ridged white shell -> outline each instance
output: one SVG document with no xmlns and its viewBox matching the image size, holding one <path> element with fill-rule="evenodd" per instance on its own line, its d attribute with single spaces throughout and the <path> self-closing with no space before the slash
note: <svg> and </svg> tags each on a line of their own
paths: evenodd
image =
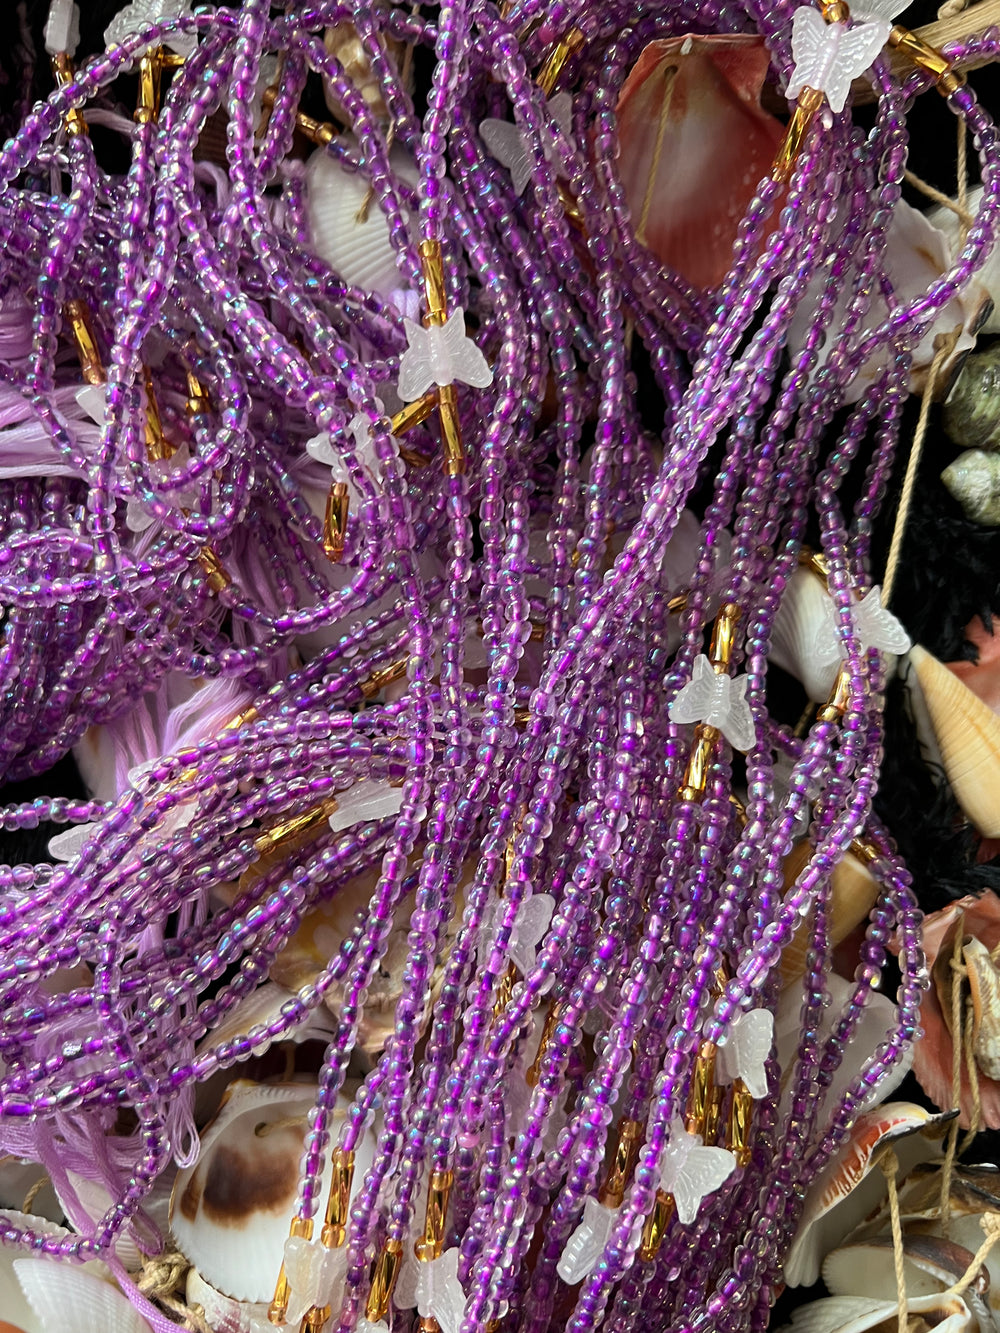
<svg viewBox="0 0 1000 1333">
<path fill-rule="evenodd" d="M 941 761 L 957 802 L 972 824 L 985 837 L 1000 837 L 1000 718 L 951 671 L 921 647 L 913 646 L 910 659 L 941 756 Z"/>
<path fill-rule="evenodd" d="M 371 200 L 364 221 L 358 221 L 358 215 L 368 196 L 369 183 L 365 176 L 349 173 L 329 154 L 321 150 L 312 155 L 306 167 L 308 213 L 313 249 L 345 282 L 385 297 L 404 284 L 396 265 L 396 256 L 390 240 L 387 220 L 375 197 Z M 390 156 L 390 164 L 395 174 L 410 185 L 416 185 L 417 175 L 411 159 L 403 149 L 397 147 Z"/>
<path fill-rule="evenodd" d="M 179 1248 L 210 1285 L 240 1302 L 268 1302 L 272 1297 L 294 1211 L 300 1159 L 315 1087 L 305 1084 L 270 1086 L 239 1080 L 232 1085 L 215 1122 L 203 1133 L 201 1154 L 196 1165 L 179 1172 L 171 1201 L 171 1227 Z M 370 1132 L 365 1135 L 356 1153 L 354 1181 L 358 1187 L 372 1159 L 373 1138 Z M 319 1196 L 325 1199 L 332 1175 L 328 1159 Z"/>
<path fill-rule="evenodd" d="M 252 1333 L 251 1319 L 255 1317 L 260 1322 L 267 1322 L 268 1304 L 240 1302 L 221 1294 L 203 1278 L 196 1268 L 191 1268 L 187 1276 L 185 1296 L 188 1307 L 199 1306 L 202 1310 L 206 1321 L 215 1333 Z"/>
<path fill-rule="evenodd" d="M 821 579 L 807 569 L 799 567 L 793 574 L 787 584 L 773 625 L 771 655 L 774 662 L 802 683 L 810 700 L 823 703 L 828 699 L 840 669 L 841 659 L 821 649 L 825 629 L 830 625 L 831 599 Z"/>
<path fill-rule="evenodd" d="M 150 1325 L 144 1320 L 117 1287 L 77 1266 L 39 1258 L 23 1258 L 14 1261 L 14 1272 L 42 1333 L 99 1333 L 151 1333 Z"/>
<path fill-rule="evenodd" d="M 87 1222 L 98 1222 L 113 1204 L 111 1193 L 101 1184 L 70 1171 L 66 1173 L 76 1196 L 76 1204 L 60 1193 L 60 1201 L 71 1224 L 79 1230 L 83 1230 Z M 140 1221 L 121 1232 L 115 1246 L 115 1255 L 128 1272 L 135 1272 L 142 1268 L 145 1259 L 139 1245 L 152 1246 L 154 1234 Z M 158 1178 L 149 1196 L 144 1200 L 143 1211 L 159 1231 L 164 1241 L 168 1233 L 168 1214 L 173 1171 Z"/>
</svg>

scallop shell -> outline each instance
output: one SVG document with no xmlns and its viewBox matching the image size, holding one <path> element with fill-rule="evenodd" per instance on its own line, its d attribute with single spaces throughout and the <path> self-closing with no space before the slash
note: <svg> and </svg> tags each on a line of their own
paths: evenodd
<svg viewBox="0 0 1000 1333">
<path fill-rule="evenodd" d="M 27 1257 L 25 1250 L 0 1243 L 0 1314 L 25 1333 L 42 1333 L 42 1325 L 39 1319 L 33 1312 L 15 1275 L 14 1264 Z M 10 1209 L 2 1209 L 0 1213 L 0 1221 L 20 1229 L 29 1229 L 54 1237 L 65 1238 L 71 1234 L 64 1228 L 35 1215 L 29 1215 Z M 109 1274 L 106 1265 L 99 1261 L 89 1261 L 84 1270 L 103 1275 Z"/>
<path fill-rule="evenodd" d="M 120 1233 L 114 1248 L 116 1258 L 130 1272 L 135 1272 L 142 1268 L 146 1254 L 157 1252 L 157 1231 L 161 1242 L 167 1235 L 170 1192 L 173 1175 L 171 1171 L 158 1178 L 150 1194 L 144 1201 L 141 1216 Z M 87 1223 L 94 1223 L 102 1218 L 115 1201 L 107 1188 L 98 1182 L 87 1179 L 72 1171 L 67 1171 L 67 1180 L 75 1195 L 74 1201 L 61 1192 L 59 1198 L 67 1218 L 79 1230 L 84 1231 Z M 145 1217 L 153 1224 L 154 1230 L 143 1222 Z"/>
<path fill-rule="evenodd" d="M 950 439 L 960 447 L 982 450 L 1000 450 L 1000 342 L 968 357 L 945 403 L 943 411 L 943 424 Z"/>
<path fill-rule="evenodd" d="M 983 836 L 992 837 L 1000 836 L 1000 718 L 945 666 L 918 645 L 909 652 L 912 666 L 941 756 L 942 764 L 958 804 L 970 821 Z"/>
<path fill-rule="evenodd" d="M 878 1151 L 892 1142 L 904 1174 L 918 1162 L 941 1154 L 936 1137 L 953 1115 L 935 1115 L 912 1103 L 902 1102 L 883 1104 L 859 1116 L 846 1143 L 816 1179 L 807 1194 L 799 1226 L 785 1260 L 784 1275 L 787 1286 L 811 1285 L 819 1275 L 821 1262 L 876 1205 L 886 1185 L 882 1173 L 872 1171 Z"/>
<path fill-rule="evenodd" d="M 772 629 L 771 658 L 779 666 L 801 682 L 810 700 L 823 703 L 828 699 L 840 669 L 841 661 L 834 635 L 832 656 L 829 642 L 832 625 L 832 601 L 823 581 L 809 570 L 799 567 L 791 576 L 784 592 Z"/>
<path fill-rule="evenodd" d="M 386 298 L 403 284 L 396 262 L 396 253 L 390 240 L 388 222 L 375 197 L 371 199 L 364 220 L 359 221 L 359 213 L 368 198 L 369 182 L 364 176 L 348 172 L 329 154 L 321 150 L 312 155 L 306 167 L 308 213 L 313 249 L 343 281 Z M 410 185 L 417 185 L 417 175 L 411 159 L 402 148 L 395 148 L 390 157 L 390 165 L 395 174 Z"/>
<path fill-rule="evenodd" d="M 150 1326 L 117 1288 L 106 1281 L 76 1266 L 38 1258 L 24 1258 L 13 1261 L 14 1272 L 42 1333 L 65 1333 L 71 1326 L 73 1333 L 151 1333 Z"/>
<path fill-rule="evenodd" d="M 315 1087 L 304 1084 L 269 1086 L 239 1080 L 233 1083 L 214 1123 L 203 1133 L 201 1154 L 196 1165 L 179 1172 L 171 1199 L 170 1224 L 179 1249 L 205 1279 L 222 1294 L 243 1302 L 268 1302 L 272 1297 L 294 1209 L 308 1113 L 314 1102 Z M 368 1131 L 357 1148 L 354 1181 L 358 1187 L 373 1157 L 373 1136 Z M 320 1193 L 325 1198 L 333 1172 L 328 1158 Z M 338 1109 L 342 1117 L 348 1104 L 342 1100 Z"/>
<path fill-rule="evenodd" d="M 980 449 L 970 449 L 963 453 L 941 473 L 941 481 L 959 503 L 970 520 L 984 526 L 1000 525 L 1000 455 Z"/>
<path fill-rule="evenodd" d="M 835 867 L 831 881 L 827 920 L 831 947 L 836 947 L 868 916 L 880 892 L 879 883 L 859 857 L 849 851 Z M 785 985 L 802 976 L 805 970 L 806 956 L 812 937 L 813 916 L 811 912 L 798 926 L 781 959 L 781 973 Z M 804 839 L 789 853 L 784 865 L 786 888 L 791 886 L 816 850 L 808 839 Z"/>
<path fill-rule="evenodd" d="M 255 1319 L 260 1323 L 267 1323 L 268 1303 L 250 1303 L 238 1301 L 221 1293 L 203 1278 L 196 1268 L 191 1268 L 187 1276 L 185 1296 L 188 1307 L 200 1306 L 206 1321 L 215 1333 L 253 1333 L 251 1320 Z"/>
</svg>

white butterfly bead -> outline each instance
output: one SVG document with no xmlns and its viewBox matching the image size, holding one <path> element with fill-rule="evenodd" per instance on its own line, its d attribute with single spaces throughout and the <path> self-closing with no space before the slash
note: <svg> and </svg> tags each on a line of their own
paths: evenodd
<svg viewBox="0 0 1000 1333">
<path fill-rule="evenodd" d="M 510 959 L 523 975 L 527 975 L 533 966 L 538 945 L 548 929 L 556 902 L 552 895 L 542 893 L 533 895 L 522 902 L 516 915 L 507 951 Z M 483 927 L 484 942 L 492 938 L 496 933 L 506 906 L 505 900 L 497 899 L 492 902 L 484 918 Z"/>
<path fill-rule="evenodd" d="M 842 112 L 852 81 L 869 68 L 882 49 L 891 30 L 891 22 L 884 18 L 849 28 L 845 23 L 827 23 L 819 11 L 806 4 L 796 10 L 792 19 L 792 53 L 795 64 L 785 95 L 793 101 L 806 85 L 825 94 L 833 112 Z"/>
<path fill-rule="evenodd" d="M 360 498 L 339 451 L 335 449 L 329 432 L 322 432 L 306 442 L 306 451 L 314 460 L 331 467 L 331 483 L 344 482 L 348 486 L 351 503 L 356 505 Z M 365 413 L 358 413 L 348 423 L 347 430 L 354 442 L 354 451 L 360 463 L 376 485 L 381 484 L 382 474 L 381 463 L 372 441 L 370 420 Z M 376 398 L 374 402 L 380 413 L 384 411 L 382 401 Z M 398 458 L 398 445 L 394 437 L 390 436 L 395 454 Z"/>
<path fill-rule="evenodd" d="M 362 1316 L 358 1319 L 356 1327 L 356 1333 L 389 1333 L 388 1324 L 383 1320 L 371 1321 Z"/>
<path fill-rule="evenodd" d="M 329 825 L 332 831 L 337 832 L 360 823 L 381 820 L 398 814 L 402 804 L 403 787 L 393 787 L 388 782 L 361 780 L 345 791 L 336 794 L 337 808 L 329 818 Z"/>
<path fill-rule="evenodd" d="M 748 679 L 745 674 L 733 677 L 715 672 L 707 656 L 700 653 L 694 660 L 691 680 L 681 689 L 668 709 L 670 720 L 676 723 L 703 722 L 720 730 L 737 750 L 749 751 L 755 743 L 756 735 L 752 715 L 745 694 Z"/>
<path fill-rule="evenodd" d="M 533 161 L 525 136 L 514 123 L 493 118 L 487 118 L 480 123 L 480 133 L 489 152 L 499 163 L 510 171 L 514 193 L 520 197 L 531 176 Z M 562 92 L 551 98 L 547 104 L 550 115 L 568 139 L 572 123 L 572 99 L 570 93 Z M 543 148 L 546 158 L 552 159 L 554 144 L 550 135 L 546 132 L 543 139 Z"/>
<path fill-rule="evenodd" d="M 75 53 L 80 37 L 80 17 L 79 6 L 72 0 L 52 0 L 44 32 L 44 43 L 46 52 L 51 56 L 65 54 L 71 57 Z"/>
<path fill-rule="evenodd" d="M 714 1147 L 704 1147 L 701 1136 L 688 1134 L 679 1118 L 672 1121 L 670 1137 L 661 1170 L 661 1187 L 673 1196 L 679 1221 L 685 1225 L 694 1221 L 705 1197 L 715 1192 L 736 1168 L 736 1158 L 730 1150 Z"/>
<path fill-rule="evenodd" d="M 734 1022 L 725 1045 L 719 1046 L 717 1072 L 719 1083 L 729 1083 L 740 1078 L 753 1098 L 760 1100 L 767 1095 L 768 1087 L 766 1071 L 766 1062 L 771 1052 L 774 1030 L 774 1016 L 769 1010 L 757 1009 L 740 1015 Z"/>
<path fill-rule="evenodd" d="M 404 317 L 404 325 L 409 345 L 401 356 L 398 392 L 404 403 L 418 399 L 433 385 L 446 386 L 458 381 L 477 388 L 486 388 L 492 383 L 493 375 L 484 354 L 466 333 L 464 311 L 457 307 L 444 325 L 424 328 Z"/>
<path fill-rule="evenodd" d="M 163 21 L 187 16 L 191 11 L 191 0 L 134 0 L 121 9 L 106 29 L 104 35 L 105 43 L 109 46 L 121 43 L 128 37 L 141 32 L 152 25 Z M 166 44 L 179 55 L 186 57 L 191 55 L 197 44 L 197 39 L 192 35 L 178 33 L 171 36 Z"/>
<path fill-rule="evenodd" d="M 619 1211 L 604 1205 L 589 1195 L 585 1201 L 583 1218 L 569 1239 L 557 1265 L 557 1274 L 570 1285 L 578 1284 L 593 1271 L 606 1245 Z"/>
<path fill-rule="evenodd" d="M 401 1309 L 416 1307 L 421 1318 L 434 1318 L 443 1333 L 460 1333 L 465 1304 L 465 1295 L 457 1275 L 460 1256 L 458 1248 L 452 1247 L 435 1259 L 422 1261 L 408 1255 L 397 1281 L 394 1302 Z"/>
<path fill-rule="evenodd" d="M 55 861 L 72 862 L 80 855 L 85 844 L 100 826 L 93 822 L 73 826 L 52 837 L 48 844 L 48 851 Z"/>
<path fill-rule="evenodd" d="M 300 1236 L 292 1236 L 286 1239 L 284 1250 L 284 1264 L 290 1292 L 285 1321 L 296 1328 L 304 1316 L 314 1306 L 323 1307 L 340 1286 L 347 1266 L 347 1247 L 329 1249 L 318 1240 L 309 1240 Z"/>
<path fill-rule="evenodd" d="M 857 635 L 864 650 L 873 649 L 898 655 L 908 651 L 912 642 L 899 620 L 881 604 L 881 588 L 875 584 L 863 598 L 852 605 L 851 614 Z M 833 602 L 830 598 L 825 607 L 826 615 L 817 632 L 815 655 L 819 661 L 836 661 L 844 656 L 843 646 L 837 633 L 836 615 Z"/>
</svg>

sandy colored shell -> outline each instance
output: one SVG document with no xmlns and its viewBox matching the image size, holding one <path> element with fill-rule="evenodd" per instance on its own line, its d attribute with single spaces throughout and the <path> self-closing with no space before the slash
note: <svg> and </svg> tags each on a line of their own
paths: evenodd
<svg viewBox="0 0 1000 1333">
<path fill-rule="evenodd" d="M 986 837 L 1000 836 L 1000 718 L 945 666 L 918 645 L 910 653 L 912 666 L 941 756 L 942 765 L 959 806 L 978 831 Z"/>
<path fill-rule="evenodd" d="M 941 473 L 941 480 L 972 521 L 984 526 L 1000 525 L 1000 454 L 980 449 L 969 449 L 963 453 Z"/>
<path fill-rule="evenodd" d="M 955 444 L 965 448 L 981 450 L 995 450 L 1000 448 L 1000 343 L 996 343 L 968 357 L 944 406 L 943 423 L 948 436 Z"/>
<path fill-rule="evenodd" d="M 904 1173 L 918 1162 L 940 1155 L 939 1135 L 950 1117 L 936 1116 L 913 1103 L 897 1102 L 878 1106 L 858 1117 L 846 1143 L 817 1178 L 807 1194 L 799 1226 L 785 1260 L 784 1273 L 787 1286 L 809 1285 L 819 1277 L 821 1262 L 875 1207 L 886 1188 L 882 1172 L 873 1172 L 876 1154 L 892 1142 Z"/>
<path fill-rule="evenodd" d="M 836 947 L 868 916 L 881 890 L 878 882 L 861 859 L 850 851 L 835 867 L 831 881 L 827 918 L 831 947 Z M 813 914 L 809 913 L 798 926 L 781 959 L 781 975 L 786 985 L 803 975 L 813 927 Z M 791 852 L 785 861 L 785 884 L 790 887 L 807 864 L 815 849 L 807 839 L 803 839 Z"/>
<path fill-rule="evenodd" d="M 308 1113 L 314 1102 L 315 1088 L 310 1084 L 271 1086 L 239 1080 L 232 1085 L 215 1122 L 204 1132 L 198 1164 L 178 1173 L 170 1205 L 170 1225 L 180 1251 L 219 1292 L 241 1302 L 265 1302 L 271 1299 L 293 1214 Z M 372 1159 L 373 1137 L 366 1133 L 356 1155 L 355 1186 L 359 1184 Z M 331 1169 L 328 1157 L 319 1196 L 325 1199 L 329 1188 Z M 331 1129 L 334 1136 L 348 1103 L 341 1101 Z"/>
</svg>

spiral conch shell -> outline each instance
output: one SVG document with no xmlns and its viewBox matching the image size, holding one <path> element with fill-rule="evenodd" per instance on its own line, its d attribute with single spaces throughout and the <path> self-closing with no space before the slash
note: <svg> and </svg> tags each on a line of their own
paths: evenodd
<svg viewBox="0 0 1000 1333">
<path fill-rule="evenodd" d="M 957 802 L 972 824 L 985 837 L 1000 837 L 1000 718 L 951 671 L 921 647 L 913 646 L 910 659 L 940 754 L 941 762 Z"/>
<path fill-rule="evenodd" d="M 984 449 L 969 449 L 964 452 L 941 473 L 941 480 L 952 495 L 961 505 L 968 518 L 984 527 L 1000 525 L 1000 454 Z"/>
<path fill-rule="evenodd" d="M 968 357 L 956 382 L 944 405 L 943 422 L 947 434 L 955 444 L 972 449 L 995 450 L 1000 448 L 1000 342 Z"/>
</svg>

